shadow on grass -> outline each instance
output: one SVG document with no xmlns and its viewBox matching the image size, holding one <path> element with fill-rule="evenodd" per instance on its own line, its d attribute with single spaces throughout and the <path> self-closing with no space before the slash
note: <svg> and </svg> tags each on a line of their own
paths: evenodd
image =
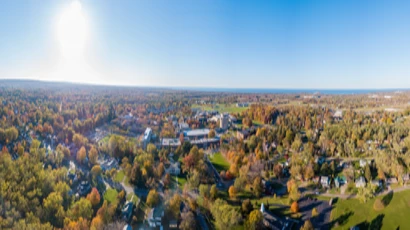
<svg viewBox="0 0 410 230">
<path fill-rule="evenodd" d="M 330 229 L 336 225 L 340 226 L 345 224 L 347 223 L 349 218 L 354 215 L 354 212 L 350 211 L 340 216 L 336 219 L 331 222 L 329 228 Z"/>
<path fill-rule="evenodd" d="M 388 206 L 391 201 L 393 197 L 393 193 L 394 195 L 393 191 L 391 191 L 385 195 L 382 199 L 382 201 L 385 207 Z"/>
<path fill-rule="evenodd" d="M 380 230 L 382 228 L 383 224 L 383 220 L 385 215 L 383 214 L 379 214 L 378 216 L 373 219 L 370 223 L 366 221 L 363 222 L 357 225 L 361 229 L 363 229 Z"/>
</svg>

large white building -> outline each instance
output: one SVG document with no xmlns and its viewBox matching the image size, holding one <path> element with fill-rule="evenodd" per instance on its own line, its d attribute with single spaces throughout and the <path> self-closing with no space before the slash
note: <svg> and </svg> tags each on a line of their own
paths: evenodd
<svg viewBox="0 0 410 230">
<path fill-rule="evenodd" d="M 145 131 L 144 134 L 143 140 L 144 148 L 146 148 L 148 144 L 151 140 L 152 134 L 152 129 L 148 127 Z"/>
</svg>

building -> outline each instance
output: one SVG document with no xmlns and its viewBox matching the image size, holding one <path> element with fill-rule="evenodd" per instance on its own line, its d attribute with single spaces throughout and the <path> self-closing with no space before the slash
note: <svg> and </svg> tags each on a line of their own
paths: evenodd
<svg viewBox="0 0 410 230">
<path fill-rule="evenodd" d="M 210 129 L 206 128 L 204 129 L 199 129 L 189 130 L 184 132 L 184 136 L 188 138 L 188 140 L 192 140 L 199 139 L 207 138 L 210 131 Z"/>
<path fill-rule="evenodd" d="M 249 137 L 250 133 L 250 131 L 248 130 L 241 130 L 237 131 L 237 139 L 243 140 Z"/>
<path fill-rule="evenodd" d="M 131 220 L 132 215 L 133 211 L 133 207 L 134 207 L 133 203 L 130 201 L 128 201 L 124 206 L 122 209 L 122 217 L 125 222 L 130 222 Z"/>
<path fill-rule="evenodd" d="M 220 117 L 220 128 L 225 130 L 228 129 L 229 120 L 229 116 L 226 114 L 221 114 Z"/>
<path fill-rule="evenodd" d="M 281 218 L 275 215 L 274 215 L 267 210 L 265 210 L 265 206 L 262 202 L 260 210 L 263 216 L 263 225 L 264 225 L 266 229 L 279 230 L 283 230 L 292 229 L 293 223 L 294 225 L 294 220 L 290 219 L 291 218 L 283 219 Z"/>
<path fill-rule="evenodd" d="M 330 178 L 327 176 L 322 176 L 320 180 L 320 184 L 321 182 L 322 187 L 327 188 L 330 186 Z"/>
<path fill-rule="evenodd" d="M 364 187 L 366 186 L 366 182 L 364 177 L 362 176 L 358 178 L 355 182 L 355 184 L 357 188 Z"/>
<path fill-rule="evenodd" d="M 143 139 L 144 149 L 146 148 L 148 144 L 151 140 L 152 134 L 152 129 L 148 127 L 149 128 L 145 128 L 147 129 L 145 130 Z"/>
<path fill-rule="evenodd" d="M 146 218 L 147 221 L 149 226 L 153 228 L 157 227 L 161 227 L 162 225 L 162 219 L 164 215 L 164 211 L 160 208 L 152 208 L 148 214 Z"/>
<path fill-rule="evenodd" d="M 179 175 L 181 171 L 180 167 L 180 163 L 178 162 L 171 162 L 168 168 L 165 169 L 165 172 L 171 175 Z"/>
<path fill-rule="evenodd" d="M 170 220 L 169 223 L 169 228 L 172 229 L 178 229 L 178 221 L 176 220 Z"/>
</svg>

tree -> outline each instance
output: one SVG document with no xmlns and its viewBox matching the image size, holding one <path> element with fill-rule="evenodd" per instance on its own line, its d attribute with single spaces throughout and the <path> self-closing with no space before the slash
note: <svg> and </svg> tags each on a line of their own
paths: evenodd
<svg viewBox="0 0 410 230">
<path fill-rule="evenodd" d="M 255 210 L 253 210 L 249 215 L 248 220 L 246 224 L 246 229 L 256 230 L 257 229 L 261 229 L 263 218 L 263 216 L 259 209 L 258 211 L 257 209 Z"/>
<path fill-rule="evenodd" d="M 93 166 L 91 170 L 91 174 L 95 177 L 101 175 L 102 170 L 100 166 L 98 165 L 94 165 L 96 166 Z"/>
<path fill-rule="evenodd" d="M 301 230 L 314 230 L 314 228 L 310 220 L 309 219 L 305 221 L 303 226 L 302 226 Z"/>
<path fill-rule="evenodd" d="M 177 193 L 175 193 L 169 201 L 168 204 L 168 209 L 169 213 L 175 217 L 173 218 L 178 218 L 180 211 L 181 202 L 181 198 L 179 194 Z"/>
<path fill-rule="evenodd" d="M 90 229 L 93 230 L 102 230 L 104 225 L 103 221 L 99 215 L 98 215 L 94 217 L 91 223 L 91 225 Z"/>
<path fill-rule="evenodd" d="M 358 189 L 358 191 L 357 196 L 359 200 L 363 203 L 364 203 L 373 198 L 376 188 L 373 184 L 369 183 L 364 187 Z"/>
<path fill-rule="evenodd" d="M 235 187 L 234 186 L 230 186 L 228 191 L 229 195 L 229 196 L 231 199 L 235 199 L 237 194 L 235 193 L 237 193 Z"/>
<path fill-rule="evenodd" d="M 54 226 L 58 226 L 62 227 L 63 221 L 65 214 L 63 206 L 62 207 L 63 200 L 62 196 L 58 193 L 54 192 L 51 192 L 45 200 L 44 198 L 44 205 L 43 203 L 45 214 L 46 212 L 46 220 L 51 221 L 52 225 Z"/>
<path fill-rule="evenodd" d="M 295 180 L 293 179 L 292 179 L 287 182 L 287 187 L 289 195 L 289 197 L 291 200 L 292 201 L 298 201 L 300 197 L 300 193 L 297 185 Z"/>
<path fill-rule="evenodd" d="M 273 170 L 276 177 L 276 178 L 280 178 L 278 179 L 282 178 L 283 174 L 283 170 L 281 165 L 279 164 L 277 164 L 275 165 Z"/>
<path fill-rule="evenodd" d="M 317 216 L 318 216 L 318 212 L 316 208 L 313 208 L 312 211 L 311 215 L 312 217 L 313 218 Z"/>
<path fill-rule="evenodd" d="M 150 142 L 147 146 L 147 152 L 155 156 L 157 155 L 157 149 L 155 145 L 151 143 Z"/>
<path fill-rule="evenodd" d="M 260 177 L 256 177 L 255 181 L 254 179 L 253 187 L 253 191 L 255 195 L 255 196 L 259 198 L 261 196 L 263 188 L 262 185 L 261 181 L 262 182 Z"/>
<path fill-rule="evenodd" d="M 369 164 L 366 164 L 365 169 L 365 177 L 368 183 L 370 183 L 372 179 L 372 176 Z"/>
<path fill-rule="evenodd" d="M 155 189 L 153 189 L 149 191 L 146 201 L 146 204 L 151 207 L 154 207 L 157 203 L 158 205 L 159 199 L 159 195 Z"/>
<path fill-rule="evenodd" d="M 98 191 L 94 186 L 91 191 L 87 196 L 87 200 L 89 200 L 93 207 L 94 206 L 95 206 L 99 204 L 100 202 L 100 195 Z"/>
<path fill-rule="evenodd" d="M 225 201 L 220 199 L 217 199 L 212 206 L 210 212 L 211 210 L 212 215 L 214 218 L 216 227 L 219 229 L 230 229 L 240 223 L 242 218 L 240 213 L 238 212 L 236 208 L 230 205 Z"/>
<path fill-rule="evenodd" d="M 80 163 L 84 163 L 84 161 L 86 157 L 86 149 L 83 147 L 85 146 L 81 147 L 79 151 L 77 153 L 77 161 Z"/>
<path fill-rule="evenodd" d="M 305 169 L 304 178 L 307 180 L 311 180 L 314 176 L 314 171 L 312 165 L 308 165 Z"/>
<path fill-rule="evenodd" d="M 215 184 L 214 183 L 211 187 L 210 192 L 210 197 L 213 201 L 214 200 L 217 198 L 218 194 L 218 190 Z"/>
<path fill-rule="evenodd" d="M 199 186 L 199 190 L 200 196 L 206 199 L 209 199 L 210 197 L 210 189 L 208 185 L 202 184 Z"/>
<path fill-rule="evenodd" d="M 252 211 L 253 207 L 253 206 L 250 200 L 248 199 L 247 199 L 243 201 L 241 206 L 241 210 L 243 214 L 247 215 Z"/>
<path fill-rule="evenodd" d="M 295 200 L 291 205 L 290 210 L 291 208 L 291 212 L 296 213 L 299 211 L 299 206 L 297 202 Z"/>
<path fill-rule="evenodd" d="M 97 164 L 98 155 L 98 151 L 97 150 L 93 145 L 89 152 L 89 157 L 90 163 L 94 165 Z"/>
<path fill-rule="evenodd" d="M 180 224 L 179 228 L 183 230 L 187 230 L 196 229 L 196 221 L 194 215 L 191 211 L 189 211 L 181 214 L 181 218 L 182 220 Z"/>
<path fill-rule="evenodd" d="M 88 199 L 82 198 L 81 199 L 74 203 L 72 207 L 70 209 L 68 213 L 68 217 L 72 220 L 78 220 L 81 218 L 83 218 L 89 220 L 91 219 L 93 213 L 92 206 L 91 202 Z"/>
<path fill-rule="evenodd" d="M 380 198 L 377 198 L 374 203 L 373 207 L 375 211 L 380 211 L 384 209 L 385 207 L 385 206 L 383 202 Z"/>
<path fill-rule="evenodd" d="M 208 134 L 208 138 L 214 138 L 216 134 L 214 129 L 211 129 Z"/>
</svg>

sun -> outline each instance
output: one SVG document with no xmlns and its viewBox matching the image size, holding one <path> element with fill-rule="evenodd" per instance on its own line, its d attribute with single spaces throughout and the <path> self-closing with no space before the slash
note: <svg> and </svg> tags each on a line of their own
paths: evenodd
<svg viewBox="0 0 410 230">
<path fill-rule="evenodd" d="M 83 12 L 81 3 L 77 0 L 74 0 L 65 11 L 63 11 L 59 19 L 57 27 L 57 34 L 60 45 L 61 52 L 64 58 L 71 60 L 76 59 L 82 58 L 84 51 L 86 41 L 87 37 L 87 25 L 85 17 Z"/>
</svg>

